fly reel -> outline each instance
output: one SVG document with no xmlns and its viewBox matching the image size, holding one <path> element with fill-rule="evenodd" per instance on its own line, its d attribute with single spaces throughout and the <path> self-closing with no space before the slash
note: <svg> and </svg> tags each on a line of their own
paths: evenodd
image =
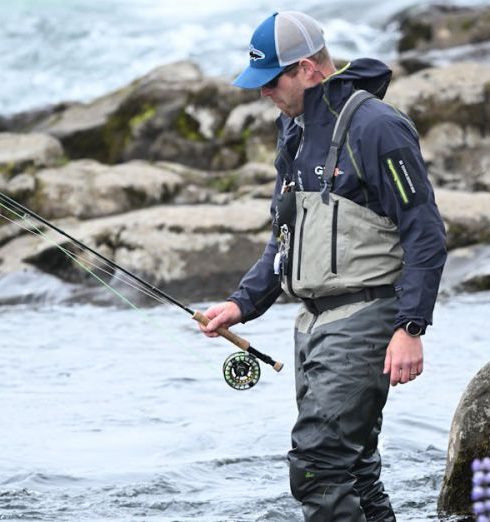
<svg viewBox="0 0 490 522">
<path fill-rule="evenodd" d="M 223 373 L 226 383 L 233 388 L 237 390 L 244 390 L 252 388 L 259 381 L 260 375 L 260 367 L 256 357 L 246 352 L 237 352 L 230 355 L 225 361 L 223 365 Z"/>
</svg>

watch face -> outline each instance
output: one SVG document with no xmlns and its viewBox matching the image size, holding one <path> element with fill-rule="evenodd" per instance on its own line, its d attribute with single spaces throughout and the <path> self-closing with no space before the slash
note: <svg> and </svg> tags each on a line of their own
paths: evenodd
<svg viewBox="0 0 490 522">
<path fill-rule="evenodd" d="M 412 321 L 411 321 L 407 323 L 405 328 L 407 332 L 408 333 L 413 336 L 419 336 L 422 332 L 422 328 L 418 325 Z"/>
</svg>

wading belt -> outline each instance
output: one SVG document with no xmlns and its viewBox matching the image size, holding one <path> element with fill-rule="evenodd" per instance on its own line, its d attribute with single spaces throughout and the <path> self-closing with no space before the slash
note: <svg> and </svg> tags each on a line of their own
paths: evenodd
<svg viewBox="0 0 490 522">
<path fill-rule="evenodd" d="M 318 315 L 326 311 L 334 309 L 347 304 L 351 304 L 364 301 L 367 302 L 380 298 L 387 298 L 396 296 L 394 285 L 381 285 L 381 286 L 365 288 L 357 292 L 333 296 L 320 297 L 315 299 L 302 298 L 302 299 L 308 311 L 313 314 Z"/>
</svg>

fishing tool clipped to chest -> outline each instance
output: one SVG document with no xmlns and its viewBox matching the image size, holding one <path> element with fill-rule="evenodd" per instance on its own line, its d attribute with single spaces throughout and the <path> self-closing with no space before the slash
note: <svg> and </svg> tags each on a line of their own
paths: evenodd
<svg viewBox="0 0 490 522">
<path fill-rule="evenodd" d="M 190 315 L 192 319 L 205 326 L 209 323 L 209 319 L 201 312 L 193 310 L 164 291 L 141 278 L 66 232 L 8 196 L 0 192 L 0 217 L 11 223 L 19 226 L 28 232 L 49 242 L 76 266 L 92 277 L 132 308 L 137 309 L 138 307 L 114 287 L 109 284 L 107 280 L 115 279 L 161 304 L 170 304 L 178 307 Z M 273 367 L 276 372 L 281 371 L 283 364 L 256 349 L 247 341 L 226 328 L 222 327 L 216 330 L 218 334 L 242 350 L 229 356 L 224 363 L 223 372 L 226 383 L 236 390 L 244 390 L 253 387 L 258 381 L 260 377 L 260 371 L 259 360 Z M 68 240 L 69 244 L 60 242 L 59 237 L 54 239 L 46 234 L 47 229 Z M 107 274 L 110 278 L 101 278 L 102 273 Z"/>
<path fill-rule="evenodd" d="M 295 182 L 288 182 L 284 181 L 281 193 L 278 197 L 273 225 L 273 231 L 278 243 L 278 251 L 274 260 L 274 274 L 284 276 L 288 271 L 291 260 L 291 249 L 293 244 L 294 232 L 294 226 L 296 218 L 296 207 Z"/>
</svg>

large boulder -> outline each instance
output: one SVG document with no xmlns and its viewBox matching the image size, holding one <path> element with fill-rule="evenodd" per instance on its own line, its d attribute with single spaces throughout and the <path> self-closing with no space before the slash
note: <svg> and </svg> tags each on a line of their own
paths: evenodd
<svg viewBox="0 0 490 522">
<path fill-rule="evenodd" d="M 225 205 L 164 205 L 109 217 L 80 222 L 72 220 L 57 222 L 68 233 L 130 270 L 144 277 L 182 299 L 220 299 L 235 288 L 241 276 L 258 258 L 270 233 L 269 202 L 264 199 L 245 199 Z M 5 273 L 23 269 L 28 265 L 42 271 L 72 282 L 80 282 L 87 279 L 87 273 L 67 254 L 79 252 L 77 248 L 63 237 L 50 234 L 50 240 L 25 234 L 9 240 L 0 247 L 0 272 Z M 90 264 L 94 262 L 102 268 L 94 258 L 84 256 L 84 262 L 105 279 L 114 272 L 110 267 L 104 267 L 105 272 Z M 68 250 L 62 251 L 55 245 L 61 245 Z"/>
<path fill-rule="evenodd" d="M 472 516 L 471 503 L 471 463 L 476 458 L 480 458 L 490 455 L 490 363 L 487 363 L 471 381 L 462 396 L 454 416 L 450 432 L 448 449 L 446 470 L 438 502 L 438 512 L 441 517 L 452 515 L 467 516 Z"/>
<path fill-rule="evenodd" d="M 25 131 L 40 131 L 57 137 L 62 143 L 70 159 L 91 158 L 106 163 L 115 163 L 136 159 L 176 161 L 196 168 L 225 169 L 234 168 L 245 161 L 247 135 L 224 138 L 223 128 L 231 110 L 239 105 L 258 98 L 257 92 L 237 89 L 222 79 L 205 79 L 199 67 L 191 62 L 179 62 L 159 67 L 128 85 L 88 103 L 70 104 L 51 113 L 47 111 L 34 111 L 34 115 L 13 116 L 2 123 L 5 127 Z"/>
<path fill-rule="evenodd" d="M 400 52 L 399 61 L 409 73 L 425 67 L 460 61 L 479 61 L 489 63 L 488 51 L 490 47 L 490 8 L 485 6 L 473 8 L 442 5 L 421 5 L 408 8 L 397 15 L 395 19 L 398 23 L 401 35 L 398 46 Z"/>
<path fill-rule="evenodd" d="M 485 192 L 471 193 L 467 192 L 450 190 L 440 188 L 435 190 L 436 201 L 445 224 L 447 232 L 447 243 L 449 249 L 465 246 L 478 243 L 490 243 L 490 192 Z"/>
<path fill-rule="evenodd" d="M 401 37 L 398 44 L 398 50 L 402 52 L 411 49 L 425 50 L 436 48 L 440 49 L 490 40 L 490 8 L 486 7 L 475 8 L 440 5 L 423 5 L 409 8 L 397 15 L 401 33 Z"/>
<path fill-rule="evenodd" d="M 44 167 L 59 165 L 64 159 L 64 154 L 62 146 L 58 140 L 48 135 L 36 133 L 30 134 L 8 133 L 0 133 L 0 176 L 4 181 L 13 176 L 26 170 L 35 170 Z"/>
<path fill-rule="evenodd" d="M 86 219 L 127 212 L 134 209 L 146 207 L 163 203 L 171 199 L 181 187 L 182 181 L 178 175 L 166 169 L 141 161 L 134 161 L 114 166 L 103 165 L 93 160 L 78 160 L 56 169 L 45 169 L 35 174 L 35 191 L 26 199 L 27 206 L 47 218 L 59 218 L 71 216 L 81 219 Z"/>
<path fill-rule="evenodd" d="M 490 66 L 467 63 L 465 64 L 454 64 L 440 69 L 436 68 L 427 69 L 407 77 L 403 77 L 394 82 L 388 91 L 386 99 L 411 117 L 421 134 L 421 146 L 429 168 L 429 173 L 435 184 L 452 188 L 463 188 L 467 190 L 487 190 L 489 185 L 490 145 Z"/>
</svg>

